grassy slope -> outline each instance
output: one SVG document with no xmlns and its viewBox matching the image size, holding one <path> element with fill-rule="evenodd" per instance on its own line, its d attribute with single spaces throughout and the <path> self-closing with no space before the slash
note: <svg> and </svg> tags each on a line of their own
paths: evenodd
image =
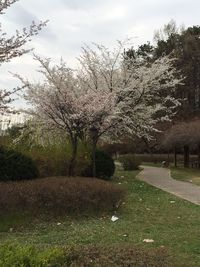
<svg viewBox="0 0 200 267">
<path fill-rule="evenodd" d="M 183 168 L 176 168 L 172 167 L 171 170 L 171 174 L 174 179 L 190 182 L 191 182 L 195 184 L 200 185 L 200 171 L 199 169 Z"/>
<path fill-rule="evenodd" d="M 0 238 L 1 242 L 8 241 L 15 241 L 23 243 L 31 243 L 40 246 L 94 244 L 124 244 L 128 243 L 134 245 L 144 247 L 155 247 L 164 246 L 168 247 L 181 266 L 200 266 L 199 248 L 200 246 L 200 230 L 199 226 L 200 222 L 200 207 L 175 197 L 134 179 L 137 172 L 118 172 L 118 178 L 114 182 L 121 183 L 128 191 L 128 196 L 124 204 L 122 209 L 117 212 L 119 219 L 116 223 L 112 223 L 109 216 L 98 218 L 82 218 L 72 219 L 66 218 L 54 220 L 48 223 L 40 220 L 35 220 L 30 223 L 30 218 L 26 218 L 24 222 L 24 227 L 20 226 L 22 219 L 14 217 L 3 221 L 0 217 Z M 154 239 L 156 242 L 147 244 L 142 241 L 147 238 Z M 9 232 L 10 227 L 14 228 L 13 232 Z M 61 221 L 61 225 L 56 224 Z"/>
</svg>

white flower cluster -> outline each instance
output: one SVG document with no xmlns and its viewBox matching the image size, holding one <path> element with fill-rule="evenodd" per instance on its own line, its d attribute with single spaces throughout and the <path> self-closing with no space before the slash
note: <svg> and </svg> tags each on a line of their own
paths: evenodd
<svg viewBox="0 0 200 267">
<path fill-rule="evenodd" d="M 41 66 L 40 72 L 44 75 L 45 79 L 42 83 L 33 84 L 22 79 L 23 83 L 28 87 L 27 98 L 34 107 L 34 112 L 47 127 L 60 129 L 65 131 L 71 139 L 72 143 L 82 136 L 87 136 L 91 129 L 95 129 L 97 142 L 100 137 L 114 138 L 123 135 L 135 135 L 151 138 L 152 131 L 156 131 L 156 125 L 158 121 L 170 120 L 176 111 L 179 101 L 172 96 L 172 93 L 181 81 L 175 78 L 175 70 L 172 66 L 172 59 L 164 57 L 154 62 L 150 63 L 140 59 L 132 59 L 125 58 L 123 54 L 125 43 L 119 41 L 117 47 L 112 51 L 101 45 L 95 45 L 93 50 L 87 46 L 83 48 L 81 56 L 79 58 L 79 66 L 77 70 L 71 70 L 62 60 L 58 66 L 52 66 L 49 59 L 35 58 L 40 62 Z"/>
</svg>

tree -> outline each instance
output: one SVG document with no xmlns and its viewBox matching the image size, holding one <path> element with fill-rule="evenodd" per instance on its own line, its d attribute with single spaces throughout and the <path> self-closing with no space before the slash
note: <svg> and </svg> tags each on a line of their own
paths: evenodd
<svg viewBox="0 0 200 267">
<path fill-rule="evenodd" d="M 140 54 L 135 56 L 133 49 L 131 55 L 127 55 L 125 48 L 127 43 L 122 42 L 118 42 L 118 46 L 112 51 L 101 45 L 95 45 L 94 50 L 87 46 L 83 48 L 83 52 L 79 59 L 81 66 L 78 77 L 85 89 L 93 92 L 107 95 L 112 94 L 114 98 L 113 99 L 110 111 L 102 114 L 102 116 L 95 116 L 95 112 L 90 114 L 89 129 L 93 145 L 93 161 L 95 164 L 95 147 L 99 139 L 103 137 L 111 138 L 113 140 L 115 135 L 118 139 L 121 136 L 132 136 L 136 135 L 147 139 L 151 138 L 153 132 L 156 131 L 156 124 L 160 121 L 168 121 L 174 114 L 179 102 L 170 95 L 175 89 L 176 85 L 181 81 L 175 78 L 175 70 L 172 66 L 172 61 L 167 57 L 163 57 L 151 63 L 149 57 L 145 57 L 141 60 Z M 153 50 L 148 44 L 148 52 Z M 102 106 L 102 112 L 106 108 Z"/>
<path fill-rule="evenodd" d="M 5 33 L 0 25 L 0 64 L 10 61 L 12 58 L 21 56 L 22 55 L 29 52 L 32 49 L 28 49 L 24 48 L 24 45 L 28 42 L 29 42 L 31 37 L 38 34 L 38 33 L 47 22 L 40 22 L 40 23 L 36 25 L 34 21 L 32 23 L 29 28 L 30 29 L 24 28 L 21 32 L 17 30 L 16 29 L 16 34 L 9 37 L 7 36 L 6 31 Z M 7 91 L 7 90 L 0 89 L 0 114 L 8 113 L 13 111 L 9 108 L 9 104 L 13 101 L 12 95 L 16 92 L 22 89 L 20 88 L 15 88 L 15 89 Z M 19 0 L 1 0 L 0 3 L 0 14 L 3 14 L 5 10 L 13 4 Z"/>
<path fill-rule="evenodd" d="M 167 24 L 159 31 L 155 35 L 156 46 L 154 52 L 154 58 L 156 59 L 165 55 L 170 55 L 177 58 L 177 60 L 174 64 L 177 70 L 181 71 L 182 74 L 185 78 L 184 85 L 179 86 L 175 97 L 182 99 L 183 104 L 181 109 L 179 113 L 179 117 L 185 117 L 192 116 L 199 113 L 200 107 L 200 90 L 199 86 L 200 80 L 200 27 L 196 26 L 190 27 L 186 29 L 177 27 L 175 22 L 172 21 Z"/>
<path fill-rule="evenodd" d="M 80 94 L 77 81 L 72 70 L 66 66 L 65 62 L 61 62 L 60 65 L 51 67 L 49 59 L 42 59 L 39 57 L 35 58 L 40 62 L 41 66 L 40 72 L 44 75 L 45 79 L 43 83 L 33 84 L 19 77 L 25 86 L 27 86 L 29 90 L 28 91 L 27 97 L 30 102 L 34 108 L 33 113 L 43 125 L 46 129 L 51 130 L 57 129 L 64 132 L 64 134 L 68 135 L 70 139 L 72 146 L 72 154 L 70 162 L 69 171 L 69 176 L 73 175 L 76 162 L 77 149 L 78 143 L 78 138 L 82 137 L 86 122 L 82 113 L 81 107 L 87 104 L 84 98 Z"/>
<path fill-rule="evenodd" d="M 71 161 L 69 174 L 73 176 L 73 170 L 75 166 L 78 139 L 85 137 L 92 141 L 93 153 L 93 174 L 95 177 L 95 157 L 96 145 L 100 138 L 110 139 L 114 140 L 122 136 L 131 136 L 135 135 L 142 137 L 151 138 L 152 132 L 156 131 L 156 125 L 158 121 L 168 121 L 174 114 L 179 103 L 177 100 L 170 96 L 170 91 L 173 91 L 180 80 L 174 78 L 174 69 L 172 66 L 172 62 L 168 57 L 164 57 L 152 63 L 135 59 L 125 59 L 123 51 L 126 43 L 118 42 L 117 47 L 112 51 L 101 45 L 95 45 L 95 49 L 85 46 L 79 59 L 79 68 L 76 72 L 67 67 L 64 62 L 52 67 L 49 60 L 44 60 L 37 57 L 42 67 L 41 71 L 45 78 L 45 82 L 33 84 L 21 78 L 23 84 L 29 88 L 27 98 L 34 107 L 34 112 L 47 127 L 53 129 L 57 128 L 66 133 L 70 138 L 73 150 Z"/>
<path fill-rule="evenodd" d="M 141 45 L 136 49 L 133 48 L 133 47 L 129 49 L 124 51 L 124 55 L 125 59 L 131 59 L 129 58 L 135 59 L 139 57 L 142 61 L 143 60 L 151 62 L 154 58 L 154 49 L 155 49 L 153 45 L 152 46 L 150 42 L 148 42 Z"/>
<path fill-rule="evenodd" d="M 59 130 L 69 137 L 72 147 L 72 154 L 69 166 L 69 175 L 73 176 L 76 163 L 78 140 L 85 138 L 89 124 L 90 126 L 92 121 L 96 121 L 100 118 L 106 118 L 111 112 L 113 105 L 113 94 L 111 93 L 93 92 L 90 90 L 86 90 L 75 75 L 75 71 L 67 67 L 65 63 L 62 60 L 58 66 L 51 66 L 49 59 L 43 59 L 36 56 L 35 59 L 39 61 L 41 66 L 40 72 L 44 75 L 45 79 L 42 83 L 33 84 L 18 76 L 24 85 L 29 89 L 27 93 L 27 98 L 34 107 L 32 114 L 34 114 L 45 128 L 49 130 Z M 103 123 L 106 123 L 105 119 Z"/>
<path fill-rule="evenodd" d="M 181 122 L 177 123 L 170 128 L 165 134 L 162 144 L 163 147 L 170 149 L 174 149 L 175 155 L 175 166 L 177 166 L 176 158 L 176 154 L 178 148 L 179 150 L 183 148 L 184 156 L 184 167 L 189 167 L 190 155 L 190 150 L 194 148 L 198 150 L 198 164 L 200 168 L 200 123 L 199 119 L 196 119 L 192 121 Z"/>
</svg>

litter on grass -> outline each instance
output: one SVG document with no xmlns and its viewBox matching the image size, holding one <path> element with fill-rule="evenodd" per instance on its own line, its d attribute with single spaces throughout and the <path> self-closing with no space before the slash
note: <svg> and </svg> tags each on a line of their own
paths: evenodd
<svg viewBox="0 0 200 267">
<path fill-rule="evenodd" d="M 111 221 L 114 222 L 118 220 L 119 218 L 117 216 L 114 215 L 111 217 Z"/>
<path fill-rule="evenodd" d="M 152 239 L 144 239 L 143 242 L 148 243 L 153 243 L 155 241 Z"/>
</svg>

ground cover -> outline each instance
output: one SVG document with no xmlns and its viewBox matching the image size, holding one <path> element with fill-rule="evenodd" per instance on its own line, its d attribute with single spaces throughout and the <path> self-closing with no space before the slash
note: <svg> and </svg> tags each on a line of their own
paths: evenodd
<svg viewBox="0 0 200 267">
<path fill-rule="evenodd" d="M 155 188 L 135 179 L 138 171 L 117 171 L 116 176 L 113 182 L 119 185 L 127 190 L 127 197 L 116 212 L 95 217 L 81 216 L 75 218 L 67 217 L 53 218 L 45 222 L 45 218 L 35 219 L 30 217 L 23 220 L 20 216 L 6 219 L 2 216 L 0 219 L 0 236 L 1 244 L 6 242 L 22 244 L 30 244 L 42 249 L 64 246 L 76 247 L 83 246 L 126 246 L 136 247 L 142 250 L 160 249 L 165 249 L 171 256 L 172 266 L 200 266 L 200 258 L 199 251 L 200 241 L 199 237 L 200 233 L 199 225 L 200 221 L 200 207 Z M 119 219 L 113 222 L 110 217 L 114 215 Z"/>
</svg>

